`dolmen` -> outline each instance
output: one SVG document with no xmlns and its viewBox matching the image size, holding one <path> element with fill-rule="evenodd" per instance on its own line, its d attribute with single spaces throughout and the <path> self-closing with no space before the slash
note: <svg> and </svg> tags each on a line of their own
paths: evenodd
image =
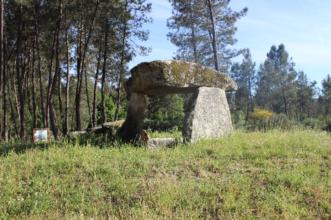
<svg viewBox="0 0 331 220">
<path fill-rule="evenodd" d="M 226 91 L 232 91 L 237 89 L 236 83 L 227 75 L 195 63 L 174 60 L 172 61 L 161 61 L 145 62 L 138 65 L 131 70 L 131 77 L 125 82 L 125 89 L 129 100 L 126 120 L 118 132 L 123 141 L 129 142 L 133 142 L 137 140 L 143 129 L 143 125 L 147 103 L 146 102 L 146 96 L 150 96 L 183 93 L 191 93 L 192 95 L 185 105 L 185 115 L 182 133 L 184 140 L 188 142 L 195 142 L 201 139 L 219 138 L 231 133 L 233 129 L 229 107 L 226 96 Z"/>
</svg>

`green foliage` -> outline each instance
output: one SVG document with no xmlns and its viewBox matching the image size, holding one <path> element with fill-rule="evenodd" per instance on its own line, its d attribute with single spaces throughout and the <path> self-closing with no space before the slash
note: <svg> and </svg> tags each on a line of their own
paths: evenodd
<svg viewBox="0 0 331 220">
<path fill-rule="evenodd" d="M 106 96 L 105 99 L 105 105 L 107 117 L 107 121 L 113 121 L 116 109 L 116 105 L 114 101 L 114 98 L 110 96 Z M 125 119 L 126 113 L 127 100 L 123 99 L 122 101 L 122 105 L 120 106 L 119 113 L 119 119 Z M 101 118 L 101 110 L 102 106 L 100 102 L 99 105 L 97 107 L 98 111 L 97 118 L 98 124 L 100 124 L 102 123 Z"/>
<path fill-rule="evenodd" d="M 302 123 L 306 128 L 315 129 L 321 129 L 323 124 L 321 120 L 316 118 L 307 118 L 303 120 Z"/>
<path fill-rule="evenodd" d="M 291 129 L 295 127 L 295 123 L 293 121 L 289 120 L 287 116 L 284 114 L 276 114 L 272 112 L 265 109 L 257 108 L 250 114 L 248 129 L 265 131 L 273 129 L 278 129 L 287 130 Z"/>
<path fill-rule="evenodd" d="M 242 111 L 235 111 L 235 112 L 231 114 L 232 118 L 232 122 L 233 122 L 235 128 L 240 129 L 245 128 L 246 122 L 245 117 L 245 113 Z"/>
<path fill-rule="evenodd" d="M 322 113 L 327 114 L 325 115 L 331 114 L 331 77 L 330 75 L 326 75 L 328 76 L 322 81 L 322 92 L 323 96 L 321 97 L 322 99 L 322 107 L 323 105 Z"/>
<path fill-rule="evenodd" d="M 266 121 L 271 119 L 273 115 L 273 113 L 272 112 L 265 109 L 256 108 L 250 115 L 251 119 L 257 121 Z"/>
<path fill-rule="evenodd" d="M 324 132 L 308 131 L 297 131 L 287 132 L 273 131 L 265 133 L 236 133 L 224 139 L 205 141 L 192 145 L 185 145 L 170 149 L 149 150 L 124 145 L 120 148 L 109 147 L 102 149 L 89 144 L 85 145 L 62 143 L 50 144 L 47 148 L 33 146 L 21 151 L 14 151 L 0 157 L 0 219 L 151 219 L 325 219 L 331 218 L 330 190 L 331 150 L 331 137 Z"/>
<path fill-rule="evenodd" d="M 246 113 L 246 117 L 248 116 L 247 113 L 252 110 L 253 106 L 253 97 L 252 93 L 256 79 L 255 63 L 252 60 L 252 58 L 249 50 L 245 50 L 244 54 L 244 58 L 240 64 L 236 63 L 232 66 L 231 71 L 231 75 L 232 79 L 234 79 L 238 86 L 238 88 L 234 95 L 235 99 L 234 102 L 236 111 L 242 111 Z"/>
<path fill-rule="evenodd" d="M 7 130 L 9 138 L 20 136 L 23 140 L 31 135 L 32 127 L 50 127 L 54 134 L 83 129 L 101 123 L 100 116 L 96 116 L 95 106 L 99 106 L 103 117 L 109 120 L 126 117 L 123 108 L 125 104 L 122 99 L 124 90 L 121 86 L 128 75 L 128 63 L 137 55 L 146 54 L 150 51 L 141 43 L 148 39 L 149 31 L 144 28 L 144 24 L 152 22 L 149 16 L 151 9 L 151 4 L 144 0 L 55 1 L 46 1 L 17 0 L 13 1 L 5 1 L 4 19 L 0 19 L 6 28 L 4 36 L 6 43 L 2 42 L 5 51 L 11 52 L 11 56 L 6 56 L 0 66 L 7 66 L 5 73 L 1 73 L 1 88 L 5 88 L 6 94 L 1 95 L 0 106 L 2 110 L 0 114 L 1 119 L 6 118 L 5 122 L 0 124 L 1 136 L 6 136 Z M 114 103 L 120 103 L 119 116 L 115 110 Z M 118 91 L 122 94 L 110 97 L 110 95 Z M 107 97 L 101 99 L 101 94 Z M 107 110 L 103 111 L 105 105 Z"/>
<path fill-rule="evenodd" d="M 267 55 L 265 62 L 261 65 L 259 70 L 258 77 L 256 93 L 256 99 L 257 105 L 266 108 L 270 109 L 274 112 L 279 113 L 283 113 L 289 115 L 295 112 L 296 106 L 294 105 L 296 98 L 296 92 L 295 81 L 297 74 L 294 68 L 294 64 L 285 48 L 286 47 L 282 44 L 277 47 L 273 45 Z"/>
<path fill-rule="evenodd" d="M 160 130 L 164 131 L 166 130 L 181 129 L 183 125 L 184 115 L 184 110 L 183 108 L 184 104 L 184 100 L 182 96 L 178 95 L 169 95 L 161 97 L 162 96 L 150 97 L 149 100 L 147 118 L 145 121 L 146 128 L 153 130 Z"/>
<path fill-rule="evenodd" d="M 297 101 L 296 99 L 297 105 L 298 118 L 301 120 L 311 116 L 313 112 L 314 102 L 314 97 L 316 92 L 315 89 L 316 83 L 315 81 L 311 82 L 308 81 L 307 76 L 304 72 L 300 71 L 298 74 L 298 79 L 296 80 L 297 92 Z"/>
<path fill-rule="evenodd" d="M 323 130 L 325 130 L 331 132 L 331 116 L 326 116 L 328 117 L 324 117 L 323 120 L 323 128 L 322 126 Z"/>
<path fill-rule="evenodd" d="M 235 23 L 246 14 L 248 8 L 238 11 L 234 11 L 230 6 L 230 1 L 218 1 L 212 0 L 208 1 L 194 0 L 169 0 L 172 6 L 172 15 L 168 20 L 167 24 L 170 30 L 168 36 L 172 43 L 178 47 L 177 54 L 177 58 L 182 60 L 191 61 L 215 68 L 215 69 L 227 72 L 232 58 L 239 53 L 231 47 L 237 42 L 234 36 L 236 31 Z M 222 57 L 222 59 L 217 59 L 217 57 Z M 212 13 L 213 18 L 210 17 Z M 215 34 L 211 36 L 213 32 Z"/>
</svg>

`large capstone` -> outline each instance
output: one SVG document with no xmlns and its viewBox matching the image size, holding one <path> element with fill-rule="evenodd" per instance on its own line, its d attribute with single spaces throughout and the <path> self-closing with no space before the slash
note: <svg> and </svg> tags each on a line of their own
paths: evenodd
<svg viewBox="0 0 331 220">
<path fill-rule="evenodd" d="M 183 130 L 183 137 L 185 141 L 191 142 L 195 142 L 201 139 L 219 138 L 223 136 L 227 135 L 231 133 L 233 129 L 231 121 L 231 116 L 225 92 L 223 89 L 215 88 L 201 87 L 196 91 L 187 103 L 185 107 L 185 116 Z"/>
<path fill-rule="evenodd" d="M 217 138 L 232 132 L 232 124 L 228 105 L 224 91 L 236 90 L 237 86 L 233 80 L 225 74 L 221 73 L 209 68 L 193 63 L 181 61 L 154 61 L 147 63 L 142 63 L 135 67 L 131 71 L 131 76 L 124 85 L 129 99 L 129 105 L 125 122 L 118 132 L 119 136 L 125 141 L 134 141 L 139 139 L 143 126 L 144 115 L 146 106 L 145 95 L 162 95 L 178 93 L 193 93 L 193 97 L 190 101 L 186 111 L 183 133 L 184 138 L 189 142 L 193 142 L 203 138 Z"/>
<path fill-rule="evenodd" d="M 134 92 L 149 95 L 162 95 L 176 93 L 189 93 L 193 92 L 200 87 L 213 87 L 222 89 L 226 91 L 234 90 L 238 89 L 236 83 L 227 75 L 216 71 L 210 68 L 194 63 L 182 61 L 154 61 L 152 62 L 148 62 L 142 63 L 135 67 L 131 71 L 131 78 L 126 83 L 126 89 L 128 94 Z"/>
</svg>

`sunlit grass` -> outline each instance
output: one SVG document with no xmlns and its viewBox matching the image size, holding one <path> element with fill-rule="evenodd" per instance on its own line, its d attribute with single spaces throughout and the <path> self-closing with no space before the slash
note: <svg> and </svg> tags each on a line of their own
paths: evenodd
<svg viewBox="0 0 331 220">
<path fill-rule="evenodd" d="M 116 147 L 109 146 L 103 148 L 86 145 L 57 143 L 46 147 L 27 147 L 20 151 L 13 147 L 0 157 L 0 219 L 18 219 L 33 218 L 45 219 L 72 218 L 76 219 L 97 217 L 102 219 L 106 218 L 141 219 L 199 219 L 203 218 L 236 219 L 258 218 L 267 219 L 281 218 L 294 219 L 302 218 L 315 219 L 322 218 L 327 219 L 331 217 L 331 138 L 329 134 L 316 131 L 296 131 L 288 132 L 272 131 L 265 133 L 248 133 L 238 132 L 221 140 L 205 141 L 192 145 L 180 145 L 175 148 L 152 150 L 130 146 Z"/>
</svg>

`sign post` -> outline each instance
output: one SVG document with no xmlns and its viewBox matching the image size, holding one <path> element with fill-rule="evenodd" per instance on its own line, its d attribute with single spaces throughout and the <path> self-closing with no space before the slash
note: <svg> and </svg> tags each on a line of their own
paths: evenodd
<svg viewBox="0 0 331 220">
<path fill-rule="evenodd" d="M 50 130 L 48 128 L 40 129 L 37 128 L 33 129 L 33 142 L 34 144 L 41 143 L 48 143 L 50 140 Z"/>
</svg>

